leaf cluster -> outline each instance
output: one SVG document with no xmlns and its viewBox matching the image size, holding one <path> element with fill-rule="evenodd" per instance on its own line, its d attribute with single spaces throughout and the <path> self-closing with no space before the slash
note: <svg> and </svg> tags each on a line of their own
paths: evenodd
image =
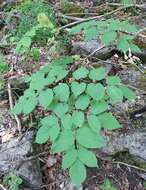
<svg viewBox="0 0 146 190">
<path fill-rule="evenodd" d="M 25 91 L 23 96 L 18 101 L 13 110 L 17 114 L 23 113 L 28 114 L 32 112 L 37 106 L 40 106 L 48 112 L 48 115 L 39 121 L 41 126 L 39 129 L 36 136 L 36 142 L 40 144 L 46 143 L 49 139 L 52 143 L 51 149 L 53 153 L 63 153 L 62 169 L 68 169 L 72 182 L 79 185 L 86 179 L 86 167 L 98 167 L 98 163 L 95 154 L 90 150 L 96 148 L 100 148 L 104 146 L 105 142 L 101 132 L 102 128 L 110 130 L 120 128 L 121 126 L 115 117 L 109 111 L 110 105 L 121 102 L 125 99 L 131 100 L 135 98 L 135 94 L 128 88 L 121 84 L 121 79 L 117 76 L 108 76 L 105 67 L 94 68 L 90 68 L 83 66 L 76 68 L 71 72 L 68 71 L 68 65 L 74 62 L 73 57 L 64 57 L 54 61 L 51 64 L 37 72 L 27 79 L 30 83 L 30 87 Z"/>
<path fill-rule="evenodd" d="M 52 38 L 56 31 L 55 27 L 51 21 L 45 13 L 42 13 L 38 14 L 38 24 L 33 27 L 25 33 L 17 44 L 16 49 L 17 50 L 15 50 L 17 54 L 22 54 L 27 51 L 30 47 L 35 36 L 36 38 L 40 32 L 43 33 L 41 32 L 45 33 L 46 31 L 48 38 L 47 36 L 47 40 L 49 37 Z M 42 36 L 43 38 L 44 40 L 44 36 Z"/>
<path fill-rule="evenodd" d="M 130 49 L 135 52 L 140 52 L 140 50 L 138 46 L 133 43 L 133 40 L 134 36 L 130 35 L 130 33 L 134 33 L 138 31 L 137 27 L 135 25 L 131 24 L 127 21 L 121 21 L 118 19 L 106 19 L 108 20 L 104 20 L 98 21 L 94 20 L 86 22 L 79 24 L 76 26 L 72 27 L 70 32 L 71 34 L 75 34 L 82 31 L 84 32 L 84 39 L 87 41 L 94 39 L 98 37 L 100 38 L 102 43 L 106 45 L 110 45 L 114 43 L 115 43 L 118 49 L 124 52 L 126 52 Z"/>
</svg>

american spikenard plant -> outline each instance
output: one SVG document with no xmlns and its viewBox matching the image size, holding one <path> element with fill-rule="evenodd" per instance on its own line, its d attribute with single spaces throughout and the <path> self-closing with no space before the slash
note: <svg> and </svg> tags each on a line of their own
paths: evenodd
<svg viewBox="0 0 146 190">
<path fill-rule="evenodd" d="M 131 100 L 135 99 L 135 94 L 128 88 L 122 84 L 120 78 L 117 76 L 108 76 L 106 69 L 104 67 L 94 68 L 90 68 L 84 65 L 80 65 L 71 70 L 69 65 L 74 63 L 73 57 L 66 56 L 52 62 L 52 63 L 33 74 L 27 80 L 30 84 L 29 88 L 25 91 L 23 96 L 19 98 L 18 102 L 15 106 L 13 110 L 14 113 L 18 114 L 22 113 L 26 115 L 31 113 L 37 106 L 41 106 L 49 115 L 40 119 L 40 127 L 37 133 L 35 142 L 39 144 L 46 143 L 49 139 L 52 143 L 51 150 L 54 153 L 63 153 L 62 168 L 64 169 L 68 169 L 71 179 L 74 184 L 79 185 L 86 179 L 86 167 L 98 167 L 98 162 L 96 157 L 92 150 L 103 147 L 105 145 L 105 141 L 100 130 L 104 129 L 111 130 L 121 128 L 120 124 L 110 111 L 109 106 L 122 101 L 125 99 Z"/>
<path fill-rule="evenodd" d="M 141 51 L 139 47 L 133 43 L 133 40 L 135 36 L 130 34 L 138 32 L 138 30 L 136 26 L 132 24 L 131 24 L 127 21 L 121 21 L 118 19 L 108 19 L 106 20 L 100 20 L 102 21 L 93 20 L 79 24 L 71 28 L 70 33 L 72 35 L 73 35 L 82 31 L 83 31 L 84 37 L 85 40 L 87 41 L 98 38 L 99 37 L 101 41 L 104 45 L 111 45 L 115 44 L 120 51 L 125 52 L 129 51 L 130 48 L 133 52 L 139 52 Z"/>
<path fill-rule="evenodd" d="M 37 34 L 37 33 L 39 30 L 46 31 L 44 30 L 49 30 L 48 35 L 48 40 L 53 40 L 53 38 L 55 34 L 56 33 L 57 33 L 56 29 L 54 25 L 51 21 L 46 15 L 45 13 L 41 13 L 39 14 L 38 15 L 38 19 L 37 17 L 38 24 L 32 27 L 31 30 L 30 30 L 25 33 L 17 44 L 15 52 L 18 54 L 22 54 L 26 52 L 30 47 L 32 43 L 33 39 Z"/>
</svg>

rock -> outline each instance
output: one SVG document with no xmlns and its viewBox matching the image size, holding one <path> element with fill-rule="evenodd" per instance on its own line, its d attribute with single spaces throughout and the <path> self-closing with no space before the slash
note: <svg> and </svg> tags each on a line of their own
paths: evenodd
<svg viewBox="0 0 146 190">
<path fill-rule="evenodd" d="M 146 148 L 145 150 L 146 144 L 146 128 L 145 128 L 141 130 L 133 130 L 135 131 L 130 130 L 129 132 L 125 134 L 113 133 L 111 136 L 105 137 L 106 141 L 106 145 L 105 147 L 101 149 L 101 152 L 105 154 L 107 156 L 111 156 L 115 154 L 116 152 L 125 151 L 123 150 L 128 150 L 129 152 L 136 160 L 146 162 Z"/>
<path fill-rule="evenodd" d="M 85 57 L 92 53 L 99 48 L 103 46 L 103 45 L 96 40 L 90 40 L 92 41 L 84 42 L 73 42 L 72 45 L 73 46 L 72 50 L 72 54 L 78 54 L 82 56 L 83 57 Z M 110 58 L 112 56 L 111 51 L 113 50 L 113 46 L 112 48 L 106 47 L 103 48 L 95 53 L 92 57 L 96 57 L 100 59 L 106 60 Z"/>
<path fill-rule="evenodd" d="M 63 4 L 62 8 L 62 12 L 65 14 L 77 13 L 73 16 L 77 16 L 75 17 L 79 16 L 80 18 L 81 14 L 83 16 L 85 11 L 83 7 L 78 3 L 71 3 L 67 2 Z"/>
<path fill-rule="evenodd" d="M 42 183 L 41 178 L 41 174 L 38 160 L 27 160 L 27 156 L 33 153 L 33 149 L 32 145 L 33 139 L 33 133 L 32 131 L 28 131 L 22 138 L 22 139 L 17 138 L 13 138 L 8 142 L 4 143 L 0 145 L 0 173 L 5 175 L 11 172 L 12 172 L 17 175 L 21 175 L 20 176 L 24 181 L 26 185 L 33 189 L 40 189 L 40 187 Z M 26 157 L 26 162 L 25 160 Z"/>
</svg>

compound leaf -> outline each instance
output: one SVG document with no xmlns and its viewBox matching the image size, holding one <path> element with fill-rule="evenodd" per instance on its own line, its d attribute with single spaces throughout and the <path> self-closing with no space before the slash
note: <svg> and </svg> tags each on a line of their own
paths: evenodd
<svg viewBox="0 0 146 190">
<path fill-rule="evenodd" d="M 86 87 L 86 83 L 84 83 L 72 82 L 71 87 L 71 89 L 75 97 L 79 96 L 81 94 L 85 91 Z"/>
<path fill-rule="evenodd" d="M 86 70 L 86 68 L 82 66 L 83 67 L 81 67 L 78 69 L 73 73 L 73 77 L 78 80 L 82 78 L 86 78 L 89 72 L 87 68 Z"/>
<path fill-rule="evenodd" d="M 117 76 L 109 76 L 108 78 L 107 76 L 106 83 L 109 85 L 119 85 L 121 83 L 121 79 Z"/>
<path fill-rule="evenodd" d="M 111 113 L 104 113 L 98 116 L 98 117 L 103 127 L 110 130 L 117 129 L 122 127 L 116 119 Z"/>
<path fill-rule="evenodd" d="M 52 102 L 53 98 L 54 94 L 53 96 L 53 91 L 51 89 L 47 89 L 49 90 L 43 91 L 41 92 L 39 96 L 39 102 L 42 107 L 47 108 L 50 104 Z"/>
<path fill-rule="evenodd" d="M 105 89 L 103 85 L 99 83 L 100 84 L 95 84 L 91 83 L 87 85 L 87 92 L 94 100 L 98 101 L 102 99 L 104 97 L 105 93 Z"/>
<path fill-rule="evenodd" d="M 134 100 L 136 97 L 135 93 L 130 89 L 125 86 L 120 86 L 119 88 L 122 90 L 124 97 L 128 99 L 129 100 Z"/>
<path fill-rule="evenodd" d="M 123 99 L 123 94 L 120 88 L 119 88 L 115 86 L 108 86 L 107 89 L 107 93 L 112 101 L 114 103 L 121 102 Z"/>
<path fill-rule="evenodd" d="M 62 162 L 62 168 L 65 169 L 66 169 L 72 166 L 72 165 L 77 159 L 77 150 L 73 149 L 69 150 L 68 150 L 64 156 Z"/>
<path fill-rule="evenodd" d="M 90 127 L 92 131 L 97 133 L 98 132 L 99 132 L 101 128 L 101 124 L 97 116 L 93 115 L 89 115 L 88 120 L 89 127 Z"/>
<path fill-rule="evenodd" d="M 87 148 L 101 148 L 104 144 L 104 142 L 103 137 L 99 134 L 92 132 L 92 130 L 90 128 L 86 127 L 82 127 L 83 128 L 79 128 L 77 131 L 76 139 L 78 143 Z"/>
<path fill-rule="evenodd" d="M 76 160 L 74 164 L 73 164 L 69 170 L 69 174 L 71 179 L 73 183 L 79 186 L 86 178 L 86 169 L 84 165 L 80 160 Z"/>
<path fill-rule="evenodd" d="M 74 136 L 72 131 L 70 130 L 63 130 L 60 134 L 60 135 L 57 141 L 52 145 L 52 149 L 53 153 L 57 153 L 62 152 L 69 149 L 73 144 L 74 142 Z"/>
<path fill-rule="evenodd" d="M 76 127 L 81 127 L 83 125 L 84 121 L 84 113 L 80 111 L 74 111 L 72 115 L 72 121 Z"/>
<path fill-rule="evenodd" d="M 94 153 L 90 151 L 89 151 L 86 149 L 82 149 L 84 148 L 78 150 L 78 156 L 81 162 L 87 166 L 90 167 L 97 167 L 97 159 Z"/>
<path fill-rule="evenodd" d="M 103 101 L 99 102 L 93 102 L 91 105 L 91 113 L 94 114 L 99 114 L 107 110 L 108 108 L 109 107 L 107 102 Z"/>
<path fill-rule="evenodd" d="M 61 101 L 66 102 L 67 101 L 69 97 L 69 92 L 70 94 L 69 89 L 69 88 L 67 84 L 62 83 L 60 84 L 54 88 L 54 91 L 56 95 L 60 100 Z"/>
<path fill-rule="evenodd" d="M 42 144 L 47 142 L 49 138 L 49 128 L 45 126 L 42 126 L 42 128 L 41 126 L 37 132 L 36 138 L 35 142 L 39 144 Z"/>
<path fill-rule="evenodd" d="M 80 95 L 75 103 L 75 107 L 78 109 L 85 110 L 88 106 L 90 102 L 90 99 L 88 95 L 81 95 L 81 97 Z"/>
<path fill-rule="evenodd" d="M 72 116 L 69 114 L 65 114 L 67 115 L 64 115 L 61 119 L 62 124 L 65 129 L 71 129 L 72 127 Z"/>
<path fill-rule="evenodd" d="M 104 67 L 99 67 L 101 68 L 93 69 L 91 70 L 89 74 L 89 77 L 90 79 L 99 81 L 105 78 L 105 77 L 107 73 Z"/>
</svg>

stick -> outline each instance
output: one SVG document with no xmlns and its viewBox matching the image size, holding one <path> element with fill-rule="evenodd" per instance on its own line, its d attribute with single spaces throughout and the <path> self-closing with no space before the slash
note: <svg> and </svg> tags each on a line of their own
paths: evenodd
<svg viewBox="0 0 146 190">
<path fill-rule="evenodd" d="M 10 82 L 8 81 L 7 87 L 9 100 L 10 107 L 11 111 L 13 109 L 13 105 L 12 94 Z M 13 113 L 15 119 L 17 124 L 17 128 L 20 134 L 21 134 L 21 123 L 17 115 Z"/>
<path fill-rule="evenodd" d="M 128 167 L 133 168 L 137 170 L 139 170 L 145 172 L 146 172 L 146 170 L 142 168 L 132 165 L 122 162 L 117 161 L 116 163 L 116 161 L 111 163 L 114 164 L 124 165 Z"/>
<path fill-rule="evenodd" d="M 72 16 L 66 15 L 61 15 L 63 18 L 75 21 L 84 21 L 85 19 L 84 18 L 80 18 Z"/>
<path fill-rule="evenodd" d="M 121 10 L 131 7 L 133 5 L 126 5 L 128 6 L 120 7 L 117 9 L 103 15 L 92 17 L 82 20 L 80 20 L 73 22 L 61 27 L 60 28 L 59 30 L 65 29 L 73 26 L 81 23 L 93 20 L 100 19 L 115 13 Z"/>
<path fill-rule="evenodd" d="M 0 189 L 3 190 L 7 190 L 4 186 L 0 184 Z"/>
<path fill-rule="evenodd" d="M 92 56 L 97 52 L 104 48 L 105 46 L 104 45 L 96 49 L 91 53 L 87 56 L 86 55 L 85 60 Z"/>
<path fill-rule="evenodd" d="M 146 4 L 140 4 L 142 5 L 138 4 L 127 4 L 132 6 L 131 7 L 133 6 L 134 7 L 140 8 L 141 9 L 146 8 Z M 119 3 L 108 3 L 107 1 L 106 5 L 113 6 L 123 6 L 123 4 Z"/>
</svg>

